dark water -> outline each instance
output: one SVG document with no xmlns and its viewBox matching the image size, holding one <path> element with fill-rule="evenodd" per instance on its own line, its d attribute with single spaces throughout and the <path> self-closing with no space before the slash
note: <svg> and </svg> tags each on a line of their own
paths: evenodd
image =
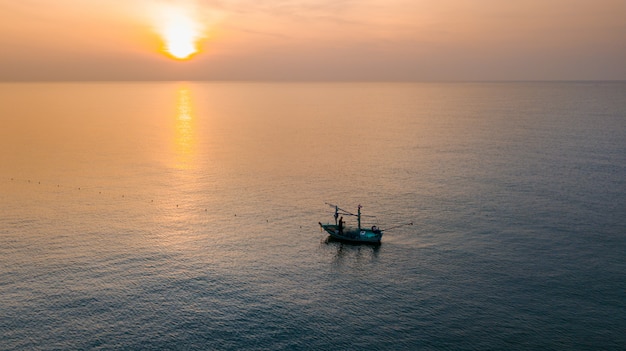
<svg viewBox="0 0 626 351">
<path fill-rule="evenodd" d="M 571 83 L 356 84 L 138 83 L 0 84 L 0 350 L 94 349 L 339 350 L 457 350 L 480 349 L 555 350 L 626 350 L 626 83 Z M 379 247 L 328 242 L 316 223 L 333 219 L 327 201 L 354 210 L 361 203 L 370 223 L 385 228 L 412 221 L 416 224 L 386 232 Z"/>
</svg>

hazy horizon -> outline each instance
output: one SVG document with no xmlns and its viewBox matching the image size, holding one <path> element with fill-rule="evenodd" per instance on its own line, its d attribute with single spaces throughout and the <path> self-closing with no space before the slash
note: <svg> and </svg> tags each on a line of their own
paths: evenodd
<svg viewBox="0 0 626 351">
<path fill-rule="evenodd" d="M 491 83 L 578 83 L 625 83 L 626 79 L 555 79 L 551 80 L 533 79 L 524 80 L 520 79 L 516 80 L 505 79 L 497 80 L 483 80 L 479 79 L 471 80 L 370 80 L 315 80 L 311 79 L 307 80 L 296 80 L 282 79 L 284 80 L 270 79 L 263 80 L 229 79 L 216 80 L 208 79 L 173 79 L 85 79 L 63 80 L 0 80 L 0 84 L 7 83 L 7 84 L 22 83 L 26 84 L 33 83 L 51 84 L 58 83 L 153 83 L 157 83 L 161 82 L 166 83 L 186 82 L 193 83 L 222 83 L 226 84 L 231 83 L 235 84 L 239 83 L 244 84 L 248 83 L 252 84 L 291 83 L 295 84 L 302 83 L 335 83 L 340 84 L 361 83 L 386 84 L 384 83 L 403 84 L 436 84 Z"/>
<path fill-rule="evenodd" d="M 15 2 L 0 0 L 0 81 L 349 81 L 454 82 L 465 81 L 626 81 L 626 21 L 626 2 L 618 0 L 561 0 L 516 2 L 447 0 L 435 2 L 400 0 L 331 1 L 327 0 L 273 0 L 260 3 L 248 0 L 139 0 L 123 4 L 102 0 L 78 2 L 72 0 Z"/>
</svg>

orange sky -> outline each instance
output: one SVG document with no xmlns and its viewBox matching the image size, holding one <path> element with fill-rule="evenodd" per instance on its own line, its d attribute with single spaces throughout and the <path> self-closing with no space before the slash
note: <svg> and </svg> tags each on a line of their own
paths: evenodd
<svg viewBox="0 0 626 351">
<path fill-rule="evenodd" d="M 355 80 L 549 80 L 626 79 L 626 0 L 535 0 L 513 1 L 489 0 L 264 0 L 136 0 L 127 2 L 108 0 L 0 0 L 0 80 Z M 193 24 L 173 29 L 174 33 L 196 31 L 194 44 L 200 51 L 187 60 L 176 60 L 164 53 L 165 22 L 180 23 L 176 18 L 187 18 Z"/>
</svg>

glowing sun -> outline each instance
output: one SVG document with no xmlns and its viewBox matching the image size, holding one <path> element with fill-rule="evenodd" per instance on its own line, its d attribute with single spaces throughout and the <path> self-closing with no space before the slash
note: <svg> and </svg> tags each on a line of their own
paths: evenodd
<svg viewBox="0 0 626 351">
<path fill-rule="evenodd" d="M 162 13 L 159 31 L 164 43 L 164 52 L 179 60 L 184 60 L 189 58 L 198 52 L 198 43 L 203 36 L 202 26 L 188 13 L 183 10 L 170 8 Z"/>
</svg>

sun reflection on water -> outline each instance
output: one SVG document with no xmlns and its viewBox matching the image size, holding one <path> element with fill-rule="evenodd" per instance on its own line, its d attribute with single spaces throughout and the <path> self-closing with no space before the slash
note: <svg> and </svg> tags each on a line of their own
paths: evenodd
<svg viewBox="0 0 626 351">
<path fill-rule="evenodd" d="M 195 134 L 195 122 L 193 105 L 192 101 L 191 92 L 189 88 L 185 86 L 180 86 L 177 91 L 177 101 L 176 112 L 177 110 L 175 129 L 174 147 L 176 156 L 176 162 L 175 167 L 178 169 L 187 169 L 192 168 L 196 145 Z"/>
</svg>

